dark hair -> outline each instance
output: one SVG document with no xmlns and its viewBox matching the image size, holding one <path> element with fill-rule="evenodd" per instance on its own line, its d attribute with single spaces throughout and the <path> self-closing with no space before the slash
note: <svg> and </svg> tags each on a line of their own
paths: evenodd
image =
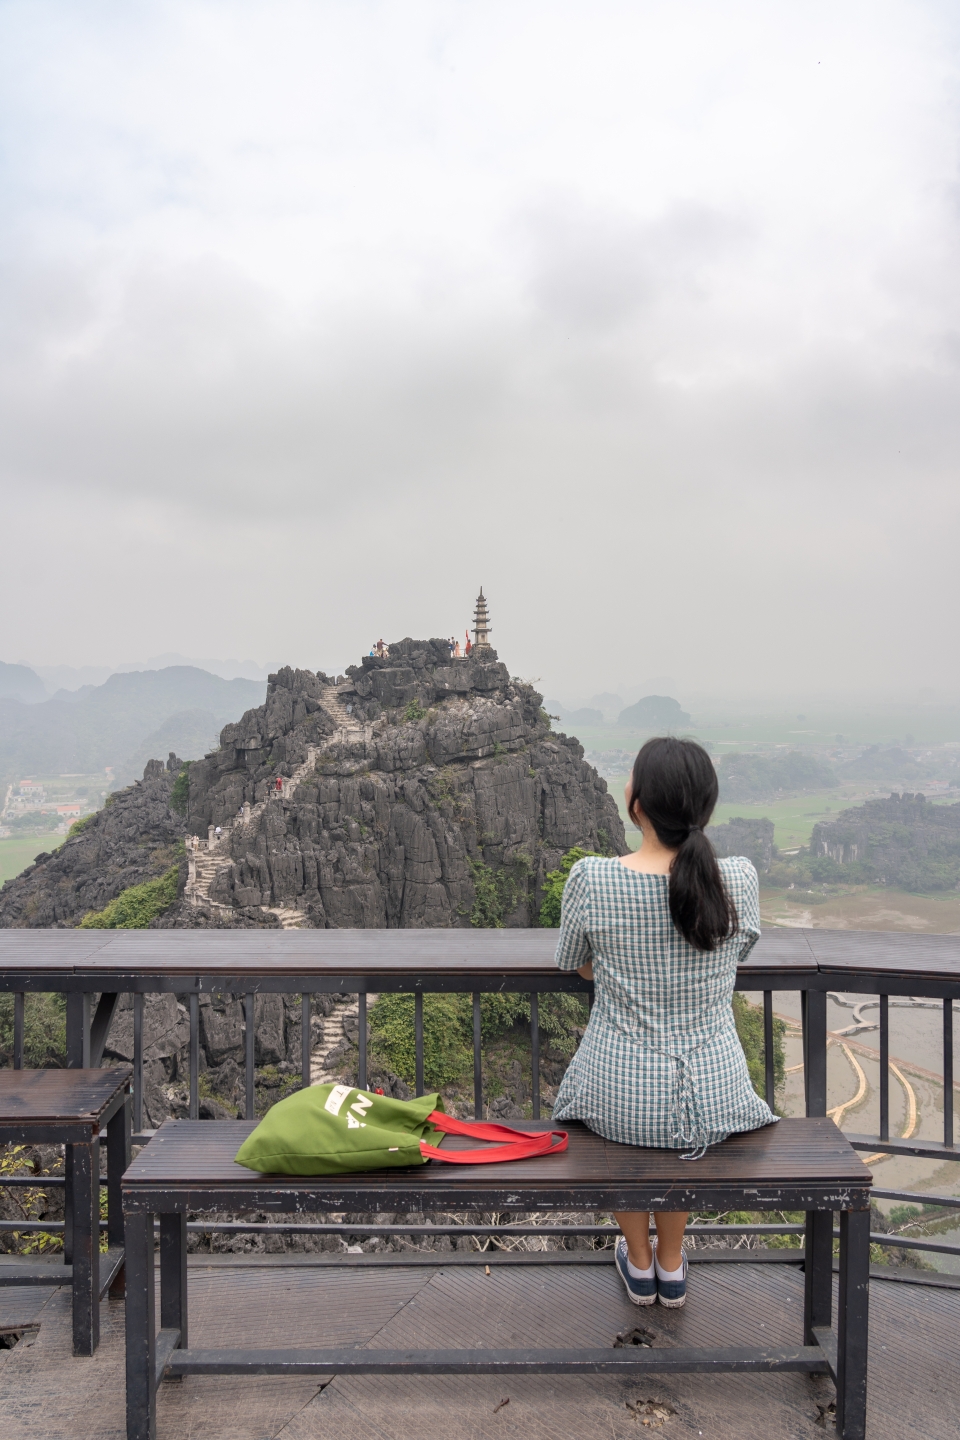
<svg viewBox="0 0 960 1440">
<path fill-rule="evenodd" d="M 718 798 L 718 779 L 710 756 L 697 742 L 667 737 L 650 739 L 639 751 L 631 774 L 630 815 L 639 808 L 652 825 L 661 844 L 677 851 L 669 876 L 669 903 L 672 920 L 685 939 L 698 950 L 711 951 L 736 928 L 737 914 L 724 886 L 713 847 L 705 832 Z"/>
</svg>

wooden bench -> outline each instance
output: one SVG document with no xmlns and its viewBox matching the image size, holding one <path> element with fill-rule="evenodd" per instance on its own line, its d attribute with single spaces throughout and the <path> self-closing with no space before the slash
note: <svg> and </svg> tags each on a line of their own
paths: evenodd
<svg viewBox="0 0 960 1440">
<path fill-rule="evenodd" d="M 123 1285 L 124 1239 L 121 1180 L 130 1160 L 131 1112 L 131 1068 L 119 1067 L 110 1069 L 0 1070 L 0 1143 L 64 1144 L 65 1148 L 65 1179 L 64 1270 L 43 1265 L 33 1273 L 23 1267 L 0 1267 L 0 1285 L 72 1283 L 74 1355 L 93 1355 L 99 1342 L 99 1301 L 108 1289 L 118 1290 Z M 100 1133 L 105 1125 L 107 1136 L 108 1250 L 104 1257 L 100 1251 Z"/>
<path fill-rule="evenodd" d="M 166 1121 L 122 1178 L 127 1244 L 126 1341 L 128 1440 L 155 1440 L 156 1390 L 163 1377 L 196 1374 L 422 1373 L 426 1374 L 641 1373 L 787 1370 L 830 1373 L 837 1386 L 837 1431 L 846 1440 L 863 1440 L 865 1421 L 871 1174 L 829 1118 L 787 1119 L 759 1131 L 730 1138 L 696 1162 L 682 1161 L 677 1153 L 612 1144 L 577 1123 L 564 1124 L 571 1138 L 566 1153 L 500 1165 L 459 1167 L 433 1162 L 421 1167 L 338 1177 L 272 1177 L 249 1172 L 232 1160 L 253 1122 Z M 791 1348 L 548 1350 L 471 1350 L 395 1352 L 360 1349 L 205 1349 L 188 1347 L 186 1212 L 217 1209 L 312 1212 L 499 1210 L 799 1210 L 807 1212 L 803 1342 Z M 832 1326 L 832 1240 L 834 1211 L 840 1211 L 840 1279 L 837 1331 Z M 154 1218 L 160 1219 L 160 1330 L 156 1327 L 154 1289 Z M 446 1137 L 450 1148 L 475 1142 Z M 549 1122 L 527 1122 L 527 1129 L 549 1128 Z"/>
</svg>

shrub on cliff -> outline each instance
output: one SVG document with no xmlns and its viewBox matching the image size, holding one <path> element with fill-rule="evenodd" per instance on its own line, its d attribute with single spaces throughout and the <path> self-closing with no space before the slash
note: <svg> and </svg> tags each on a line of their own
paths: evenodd
<svg viewBox="0 0 960 1440">
<path fill-rule="evenodd" d="M 177 900 L 179 865 L 174 865 L 164 874 L 156 879 L 126 889 L 99 912 L 88 912 L 80 922 L 80 928 L 147 928 L 151 920 L 170 907 Z"/>
<path fill-rule="evenodd" d="M 564 855 L 557 870 L 548 872 L 545 877 L 543 892 L 544 897 L 541 905 L 539 921 L 540 926 L 546 928 L 556 928 L 560 926 L 562 894 L 572 866 L 579 860 L 588 856 L 599 855 L 599 852 L 591 851 L 575 846 Z"/>
<path fill-rule="evenodd" d="M 60 993 L 26 994 L 24 1008 L 24 1064 L 31 1069 L 65 1066 L 66 1036 L 65 1018 L 66 1012 L 65 996 Z M 8 992 L 0 995 L 0 1064 L 5 1066 L 13 1062 L 14 1026 L 14 995 Z"/>
</svg>

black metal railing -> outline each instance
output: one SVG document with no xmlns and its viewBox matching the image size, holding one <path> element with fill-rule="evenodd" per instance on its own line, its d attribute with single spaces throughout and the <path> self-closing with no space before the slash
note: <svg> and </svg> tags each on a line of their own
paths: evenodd
<svg viewBox="0 0 960 1440">
<path fill-rule="evenodd" d="M 172 992 L 185 998 L 188 1017 L 188 1108 L 191 1119 L 200 1116 L 200 996 L 243 997 L 244 1111 L 248 1120 L 256 1117 L 256 1022 L 258 993 L 299 994 L 301 1014 L 301 1084 L 311 1083 L 313 997 L 322 993 L 355 993 L 358 999 L 357 1082 L 362 1089 L 368 1082 L 367 999 L 369 993 L 414 993 L 413 1016 L 416 1094 L 425 1092 L 423 993 L 466 992 L 472 996 L 474 1115 L 481 1119 L 484 1101 L 481 1002 L 484 993 L 524 993 L 530 1003 L 530 1092 L 533 1119 L 541 1116 L 540 1052 L 540 993 L 565 991 L 591 996 L 592 988 L 576 974 L 554 971 L 538 976 L 535 986 L 514 967 L 474 969 L 466 966 L 457 973 L 369 971 L 361 977 L 342 973 L 294 981 L 279 974 L 276 953 L 257 971 L 245 970 L 241 987 L 216 974 L 200 972 L 157 978 L 154 967 L 145 965 L 143 975 L 116 977 L 73 969 L 67 978 L 35 968 L 27 981 L 11 969 L 0 970 L 0 990 L 13 991 L 13 1066 L 24 1067 L 25 994 L 42 988 L 66 994 L 68 1066 L 100 1065 L 121 993 L 133 995 L 133 1100 L 135 1139 L 145 1143 L 153 1132 L 144 1128 L 144 1006 L 147 993 Z M 862 964 L 845 976 L 835 966 L 825 975 L 812 965 L 804 975 L 775 972 L 761 963 L 741 971 L 738 988 L 762 995 L 765 1096 L 771 1107 L 775 1101 L 774 992 L 798 991 L 800 1000 L 805 1108 L 809 1116 L 827 1113 L 828 990 L 864 994 L 863 1005 L 879 1004 L 880 1125 L 878 1135 L 847 1134 L 857 1150 L 957 1161 L 953 1091 L 953 1010 L 960 993 L 960 967 L 949 962 L 938 975 L 917 977 L 914 970 L 892 968 L 888 962 L 876 970 Z M 943 1139 L 890 1138 L 890 994 L 930 998 L 942 1004 Z M 274 1234 L 348 1234 L 374 1237 L 455 1234 L 482 1236 L 535 1235 L 602 1238 L 611 1233 L 609 1225 L 380 1225 L 341 1221 L 315 1225 L 196 1221 L 189 1227 L 199 1232 L 265 1231 Z M 960 1198 L 952 1195 L 874 1188 L 875 1198 L 960 1210 Z M 960 1255 L 960 1246 L 905 1235 L 876 1233 L 872 1238 L 882 1246 Z M 784 1225 L 696 1225 L 695 1234 L 800 1235 L 802 1226 Z M 0 1177 L 0 1185 L 28 1185 L 41 1190 L 63 1184 L 62 1177 Z M 54 1222 L 17 1220 L 0 1223 L 3 1230 L 54 1230 Z M 377 932 L 367 932 L 367 942 L 375 948 Z M 797 1259 L 797 1252 L 784 1251 L 783 1260 Z"/>
</svg>

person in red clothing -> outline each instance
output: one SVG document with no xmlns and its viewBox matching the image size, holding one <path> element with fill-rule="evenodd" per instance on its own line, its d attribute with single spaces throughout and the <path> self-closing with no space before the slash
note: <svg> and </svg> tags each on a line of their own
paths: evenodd
<svg viewBox="0 0 960 1440">
<path fill-rule="evenodd" d="M 283 786 L 283 780 L 282 776 L 278 775 L 276 779 L 275 787 L 277 794 L 282 794 Z"/>
<path fill-rule="evenodd" d="M 469 632 L 466 632 L 466 638 L 464 654 L 469 657 L 473 648 L 469 636 Z"/>
</svg>

